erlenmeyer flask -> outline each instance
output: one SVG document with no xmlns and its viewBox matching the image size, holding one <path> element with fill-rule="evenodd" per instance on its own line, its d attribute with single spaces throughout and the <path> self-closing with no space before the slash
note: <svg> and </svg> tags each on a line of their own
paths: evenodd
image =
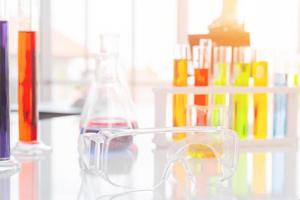
<svg viewBox="0 0 300 200">
<path fill-rule="evenodd" d="M 119 68 L 118 59 L 118 35 L 100 35 L 100 53 L 96 60 L 97 60 L 97 64 L 95 72 L 95 79 L 91 87 L 82 111 L 80 127 L 81 133 L 85 133 L 98 132 L 102 129 L 131 129 L 137 127 L 133 111 L 133 105 L 126 82 L 121 79 L 118 68 Z M 123 145 L 121 140 L 119 145 Z"/>
</svg>

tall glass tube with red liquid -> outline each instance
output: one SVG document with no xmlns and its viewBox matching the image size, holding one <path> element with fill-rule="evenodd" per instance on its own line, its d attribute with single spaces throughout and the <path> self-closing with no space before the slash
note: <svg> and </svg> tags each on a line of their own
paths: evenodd
<svg viewBox="0 0 300 200">
<path fill-rule="evenodd" d="M 18 103 L 19 125 L 19 142 L 14 149 L 14 153 L 18 156 L 33 156 L 41 154 L 51 149 L 38 140 L 38 122 L 37 99 L 37 86 L 36 79 L 37 81 L 36 52 L 37 22 L 38 14 L 38 1 L 30 0 L 19 0 L 19 16 L 20 20 L 18 36 Z"/>
<path fill-rule="evenodd" d="M 208 86 L 209 70 L 211 63 L 212 42 L 211 40 L 207 39 L 201 39 L 199 42 L 199 46 L 198 50 L 195 55 L 193 59 L 198 59 L 198 62 L 196 61 L 193 62 L 198 66 L 195 66 L 194 71 L 195 77 L 195 81 L 194 85 L 197 86 Z M 200 109 L 197 113 L 197 125 L 208 125 L 208 115 L 207 111 L 201 110 Z M 194 96 L 194 104 L 196 105 L 203 106 L 207 106 L 208 104 L 208 95 L 202 94 L 198 94 Z"/>
<path fill-rule="evenodd" d="M 9 171 L 15 170 L 19 169 L 17 163 L 12 160 L 10 154 L 10 125 L 9 104 L 9 81 L 8 50 L 8 22 L 5 18 L 5 14 L 6 2 L 2 0 L 0 0 L 0 173 L 5 173 Z"/>
</svg>

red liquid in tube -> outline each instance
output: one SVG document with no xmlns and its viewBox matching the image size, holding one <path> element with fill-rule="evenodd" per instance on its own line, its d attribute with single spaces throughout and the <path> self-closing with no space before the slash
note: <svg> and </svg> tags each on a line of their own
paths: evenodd
<svg viewBox="0 0 300 200">
<path fill-rule="evenodd" d="M 19 138 L 20 142 L 29 143 L 37 143 L 37 123 L 38 117 L 36 101 L 37 94 L 36 87 L 36 59 L 35 55 L 36 47 L 36 32 L 32 31 L 20 31 L 18 41 L 18 68 L 19 66 L 18 75 L 18 102 L 19 124 Z"/>
<path fill-rule="evenodd" d="M 208 69 L 206 68 L 196 68 L 195 71 L 195 86 L 208 86 Z M 207 110 L 201 110 L 201 109 L 197 111 L 197 125 L 207 125 L 208 121 Z M 196 105 L 203 106 L 207 106 L 208 104 L 208 95 L 203 94 L 199 94 L 194 96 L 194 104 Z"/>
</svg>

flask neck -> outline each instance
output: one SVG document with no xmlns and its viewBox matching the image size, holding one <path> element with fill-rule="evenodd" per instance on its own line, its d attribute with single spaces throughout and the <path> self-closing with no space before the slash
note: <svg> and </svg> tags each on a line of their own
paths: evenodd
<svg viewBox="0 0 300 200">
<path fill-rule="evenodd" d="M 101 54 L 97 60 L 95 77 L 96 81 L 110 81 L 108 80 L 114 81 L 118 80 L 118 54 L 114 54 L 110 53 L 112 54 Z"/>
</svg>

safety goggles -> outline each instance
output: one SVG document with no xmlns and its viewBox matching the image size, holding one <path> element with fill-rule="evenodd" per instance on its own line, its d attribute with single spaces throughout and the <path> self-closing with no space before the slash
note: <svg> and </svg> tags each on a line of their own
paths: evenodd
<svg viewBox="0 0 300 200">
<path fill-rule="evenodd" d="M 173 165 L 181 163 L 185 172 L 190 179 L 210 173 L 214 177 L 221 181 L 228 179 L 233 175 L 237 161 L 237 140 L 236 133 L 230 129 L 207 127 L 177 127 L 175 128 L 145 129 L 117 130 L 106 130 L 104 129 L 97 133 L 84 133 L 79 136 L 79 151 L 81 168 L 86 172 L 102 176 L 107 181 L 116 186 L 132 189 L 152 189 L 159 185 L 169 177 Z M 158 148 L 153 141 L 154 136 L 162 134 L 170 141 L 170 145 L 166 148 Z M 186 137 L 179 141 L 172 141 L 172 134 L 184 133 Z"/>
</svg>

